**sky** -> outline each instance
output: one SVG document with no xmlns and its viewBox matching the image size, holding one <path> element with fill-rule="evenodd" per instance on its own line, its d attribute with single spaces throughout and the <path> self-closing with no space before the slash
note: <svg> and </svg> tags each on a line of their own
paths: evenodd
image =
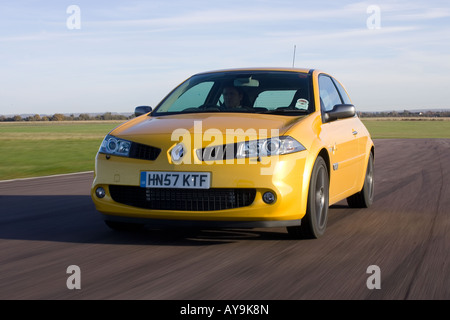
<svg viewBox="0 0 450 320">
<path fill-rule="evenodd" d="M 331 74 L 343 83 L 358 111 L 376 111 L 450 108 L 450 1 L 399 0 L 395 1 L 310 1 L 274 0 L 270 1 L 154 0 L 147 1 L 59 0 L 0 0 L 0 115 L 25 114 L 132 112 L 137 105 L 155 106 L 176 86 L 193 74 L 204 71 L 238 67 L 295 67 L 319 69 Z"/>
</svg>

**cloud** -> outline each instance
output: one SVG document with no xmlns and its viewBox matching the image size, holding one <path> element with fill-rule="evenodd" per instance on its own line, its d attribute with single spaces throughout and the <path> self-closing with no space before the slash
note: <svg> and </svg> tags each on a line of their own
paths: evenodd
<svg viewBox="0 0 450 320">
<path fill-rule="evenodd" d="M 410 10 L 397 10 L 394 14 L 386 15 L 385 19 L 389 21 L 395 21 L 399 22 L 408 21 L 414 21 L 419 22 L 419 21 L 440 19 L 450 17 L 450 10 L 447 8 L 418 8 L 412 11 Z"/>
<path fill-rule="evenodd" d="M 307 21 L 348 17 L 357 13 L 361 13 L 361 9 L 354 6 L 350 6 L 337 10 L 327 10 L 322 8 L 312 9 L 307 9 L 287 7 L 280 7 L 276 5 L 268 7 L 257 7 L 253 6 L 245 7 L 239 7 L 239 9 L 210 9 L 190 10 L 177 15 L 171 15 L 164 17 L 159 17 L 143 19 L 131 19 L 100 21 L 90 21 L 88 25 L 124 28 L 142 28 L 155 27 L 164 29 L 169 28 L 173 29 L 194 26 L 219 25 L 262 23 L 269 23 L 294 21 Z"/>
</svg>

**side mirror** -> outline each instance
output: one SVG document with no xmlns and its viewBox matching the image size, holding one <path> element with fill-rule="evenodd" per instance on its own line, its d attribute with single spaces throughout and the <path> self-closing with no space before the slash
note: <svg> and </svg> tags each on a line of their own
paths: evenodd
<svg viewBox="0 0 450 320">
<path fill-rule="evenodd" d="M 139 106 L 135 108 L 135 116 L 137 117 L 148 113 L 152 111 L 152 108 L 149 106 Z"/>
<path fill-rule="evenodd" d="M 356 112 L 354 105 L 350 104 L 338 104 L 333 107 L 333 109 L 324 113 L 324 122 L 329 122 L 334 121 L 339 119 L 348 118 L 355 116 Z"/>
</svg>

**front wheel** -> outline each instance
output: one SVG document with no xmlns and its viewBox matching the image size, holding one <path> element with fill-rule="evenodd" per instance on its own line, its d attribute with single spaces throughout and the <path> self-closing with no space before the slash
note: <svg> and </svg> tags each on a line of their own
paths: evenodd
<svg viewBox="0 0 450 320">
<path fill-rule="evenodd" d="M 299 239 L 305 239 L 318 238 L 324 234 L 327 225 L 329 202 L 329 178 L 326 164 L 323 158 L 319 156 L 316 160 L 312 171 L 309 188 L 307 207 L 307 211 L 304 217 L 302 218 L 300 226 L 293 226 L 287 227 L 288 233 L 293 237 Z"/>
</svg>

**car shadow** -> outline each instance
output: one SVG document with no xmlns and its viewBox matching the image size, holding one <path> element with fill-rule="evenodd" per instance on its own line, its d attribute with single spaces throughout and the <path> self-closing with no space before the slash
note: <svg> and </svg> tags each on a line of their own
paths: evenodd
<svg viewBox="0 0 450 320">
<path fill-rule="evenodd" d="M 244 240 L 260 240 L 269 241 L 290 240 L 285 228 L 237 229 L 233 228 L 225 229 L 199 228 L 168 228 L 162 229 L 146 228 L 134 231 L 115 231 L 106 226 L 100 214 L 96 210 L 90 196 L 77 195 L 73 196 L 64 195 L 46 196 L 31 195 L 33 196 L 0 195 L 0 239 L 29 240 L 77 243 L 146 245 L 195 246 L 217 245 Z"/>
</svg>

